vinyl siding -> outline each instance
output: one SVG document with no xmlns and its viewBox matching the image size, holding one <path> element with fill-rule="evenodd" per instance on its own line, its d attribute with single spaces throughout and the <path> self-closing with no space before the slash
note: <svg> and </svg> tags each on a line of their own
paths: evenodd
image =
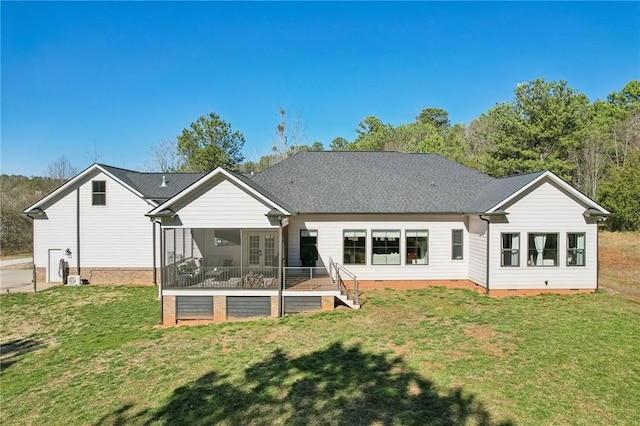
<svg viewBox="0 0 640 426">
<path fill-rule="evenodd" d="M 469 279 L 476 283 L 484 286 L 486 285 L 487 253 L 487 248 L 486 244 L 487 238 L 487 224 L 477 216 L 471 216 L 469 220 Z"/>
<path fill-rule="evenodd" d="M 300 229 L 318 229 L 318 244 L 319 258 L 316 265 L 328 267 L 330 259 L 343 264 L 343 230 L 367 230 L 367 265 L 348 264 L 344 266 L 356 275 L 359 280 L 422 280 L 468 279 L 469 242 L 466 219 L 461 215 L 440 216 L 426 215 L 300 215 L 291 217 L 288 229 L 288 266 L 300 266 L 299 249 L 299 241 Z M 401 265 L 371 265 L 372 230 L 401 230 L 400 251 Z M 429 250 L 428 265 L 406 265 L 406 251 L 405 230 L 429 230 Z M 464 254 L 462 260 L 451 260 L 451 229 L 463 229 L 464 243 Z"/>
<path fill-rule="evenodd" d="M 508 223 L 492 223 L 490 234 L 491 243 L 490 258 L 490 289 L 595 289 L 597 284 L 597 223 L 588 223 L 582 215 L 587 207 L 568 195 L 549 181 L 540 184 L 506 207 Z M 527 266 L 528 233 L 558 233 L 558 266 Z M 520 232 L 520 267 L 502 267 L 500 263 L 501 233 L 513 233 Z M 586 266 L 566 266 L 567 233 L 584 232 L 586 236 Z"/>
<path fill-rule="evenodd" d="M 143 215 L 153 207 L 116 181 L 101 172 L 97 171 L 43 207 L 47 217 L 34 220 L 35 233 L 36 237 L 34 255 L 34 261 L 37 267 L 46 266 L 48 249 L 69 249 L 72 253 L 71 257 L 64 257 L 71 267 L 77 266 L 77 188 L 80 193 L 80 255 L 81 267 L 115 267 L 119 268 L 136 267 L 153 267 L 152 228 L 150 220 Z M 106 180 L 106 206 L 92 206 L 92 180 Z"/>
<path fill-rule="evenodd" d="M 174 210 L 178 215 L 174 221 L 167 220 L 163 221 L 164 227 L 209 228 L 275 228 L 279 227 L 271 224 L 265 215 L 270 211 L 271 207 L 266 205 L 238 186 L 226 179 L 221 178 L 214 181 L 205 189 L 193 195 L 190 199 Z"/>
</svg>

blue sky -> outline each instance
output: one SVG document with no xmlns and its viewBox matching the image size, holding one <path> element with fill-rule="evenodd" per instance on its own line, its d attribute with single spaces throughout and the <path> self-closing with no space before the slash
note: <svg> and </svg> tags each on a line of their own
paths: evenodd
<svg viewBox="0 0 640 426">
<path fill-rule="evenodd" d="M 358 123 L 370 114 L 395 125 L 411 122 L 424 107 L 438 107 L 447 110 L 453 123 L 468 123 L 499 102 L 512 100 L 516 84 L 542 77 L 548 80 L 566 80 L 569 86 L 587 95 L 592 102 L 622 88 L 629 81 L 640 78 L 640 2 L 612 3 L 512 3 L 508 2 L 342 3 L 225 3 L 217 2 L 19 3 L 1 2 L 1 138 L 1 169 L 5 174 L 44 175 L 48 164 L 64 154 L 79 171 L 90 165 L 96 154 L 100 163 L 143 171 L 151 161 L 151 147 L 161 139 L 173 138 L 198 117 L 213 111 L 246 136 L 245 157 L 255 160 L 269 152 L 274 140 L 280 105 L 286 109 L 290 118 L 299 117 L 309 144 L 319 140 L 327 147 L 337 135 L 353 141 Z"/>
</svg>

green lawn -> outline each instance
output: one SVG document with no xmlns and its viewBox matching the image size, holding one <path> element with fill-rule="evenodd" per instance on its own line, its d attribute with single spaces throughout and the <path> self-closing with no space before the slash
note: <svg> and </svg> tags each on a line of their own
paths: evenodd
<svg viewBox="0 0 640 426">
<path fill-rule="evenodd" d="M 359 312 L 345 309 L 309 315 L 293 315 L 280 320 L 261 320 L 214 325 L 155 329 L 160 315 L 155 288 L 107 287 L 87 286 L 55 289 L 36 294 L 17 294 L 1 296 L 2 372 L 0 378 L 0 425 L 37 424 L 244 424 L 443 424 L 638 424 L 640 417 L 640 303 L 620 295 L 601 293 L 588 295 L 490 299 L 469 291 L 438 288 L 409 291 L 376 291 L 367 293 L 367 302 Z"/>
</svg>

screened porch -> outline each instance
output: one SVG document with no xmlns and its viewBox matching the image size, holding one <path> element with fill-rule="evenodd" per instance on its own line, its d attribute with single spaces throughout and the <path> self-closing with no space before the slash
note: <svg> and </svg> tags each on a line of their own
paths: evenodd
<svg viewBox="0 0 640 426">
<path fill-rule="evenodd" d="M 162 281 L 163 288 L 251 288 L 278 289 L 279 280 L 279 262 L 282 258 L 277 248 L 284 246 L 279 243 L 279 232 L 271 229 L 220 229 L 197 228 L 164 228 L 162 238 L 163 243 L 162 252 L 163 268 Z"/>
</svg>

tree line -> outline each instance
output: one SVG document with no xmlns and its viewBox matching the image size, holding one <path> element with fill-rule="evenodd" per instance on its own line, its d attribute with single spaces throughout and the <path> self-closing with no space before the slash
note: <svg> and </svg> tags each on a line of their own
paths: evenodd
<svg viewBox="0 0 640 426">
<path fill-rule="evenodd" d="M 619 91 L 609 94 L 606 99 L 590 102 L 587 96 L 569 87 L 565 81 L 547 81 L 541 78 L 530 82 L 517 84 L 511 101 L 499 103 L 468 124 L 451 123 L 448 111 L 435 107 L 424 108 L 411 123 L 394 125 L 374 116 L 367 116 L 357 126 L 353 140 L 338 136 L 329 143 L 330 150 L 365 151 L 394 151 L 416 153 L 436 153 L 495 177 L 545 170 L 551 171 L 612 212 L 605 225 L 610 230 L 619 231 L 640 230 L 640 80 L 632 80 Z M 180 158 L 173 170 L 209 171 L 219 165 L 243 172 L 258 172 L 301 150 L 324 150 L 321 141 L 308 146 L 300 132 L 299 121 L 287 122 L 285 109 L 280 108 L 273 153 L 262 157 L 256 162 L 244 162 L 240 152 L 245 139 L 240 132 L 232 132 L 230 126 L 214 113 L 201 117 L 178 136 L 175 154 Z"/>
<path fill-rule="evenodd" d="M 518 84 L 510 101 L 499 103 L 469 123 L 451 123 L 448 111 L 435 107 L 424 108 L 411 123 L 393 125 L 373 116 L 368 116 L 358 123 L 352 141 L 338 135 L 328 145 L 332 151 L 391 151 L 439 154 L 495 177 L 499 177 L 542 170 L 550 170 L 612 212 L 604 226 L 613 231 L 640 231 L 640 80 L 629 81 L 620 91 L 609 94 L 606 99 L 592 102 L 582 93 L 569 87 L 565 81 L 547 81 L 541 78 L 530 82 Z M 242 152 L 245 141 L 244 135 L 214 112 L 199 117 L 175 138 L 158 142 L 153 148 L 150 169 L 163 172 L 208 172 L 219 166 L 246 173 L 261 171 L 300 151 L 322 151 L 326 147 L 319 141 L 308 143 L 301 117 L 290 119 L 284 108 L 279 108 L 271 153 L 255 161 L 246 161 Z M 64 156 L 49 165 L 46 178 L 2 175 L 0 179 L 1 195 L 0 251 L 4 254 L 29 251 L 32 238 L 28 219 L 21 215 L 21 211 L 74 175 L 77 171 Z"/>
</svg>

